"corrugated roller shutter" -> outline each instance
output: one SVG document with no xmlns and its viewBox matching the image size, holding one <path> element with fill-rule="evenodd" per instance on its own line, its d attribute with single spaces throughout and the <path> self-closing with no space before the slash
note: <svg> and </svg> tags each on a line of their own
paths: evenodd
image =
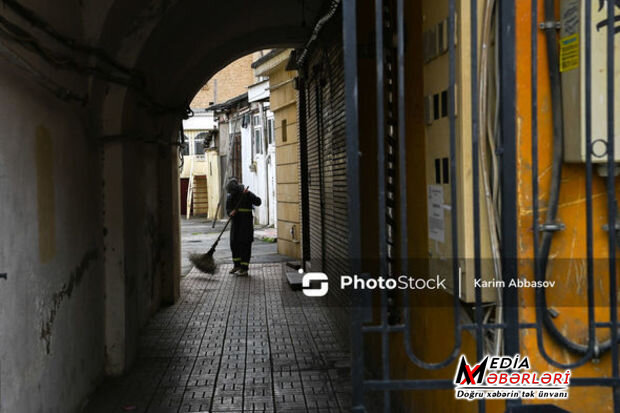
<svg viewBox="0 0 620 413">
<path fill-rule="evenodd" d="M 309 188 L 309 215 L 310 251 L 313 270 L 320 269 L 330 275 L 330 299 L 338 300 L 342 305 L 348 304 L 348 299 L 339 287 L 339 279 L 342 274 L 350 274 L 348 251 L 348 217 L 346 163 L 345 109 L 343 53 L 341 42 L 336 42 L 330 46 L 315 51 L 308 60 L 309 75 L 306 84 L 307 153 Z"/>
</svg>

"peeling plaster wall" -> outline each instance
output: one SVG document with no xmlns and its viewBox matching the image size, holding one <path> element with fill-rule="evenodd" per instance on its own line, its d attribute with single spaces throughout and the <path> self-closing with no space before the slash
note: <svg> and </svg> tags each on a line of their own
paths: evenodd
<svg viewBox="0 0 620 413">
<path fill-rule="evenodd" d="M 138 333 L 153 313 L 159 308 L 161 299 L 161 267 L 164 253 L 163 249 L 164 237 L 161 233 L 158 212 L 159 188 L 157 184 L 158 170 L 158 150 L 152 145 L 126 144 L 124 152 L 124 166 L 125 176 L 124 180 L 125 202 L 125 264 L 126 284 L 125 291 L 127 311 L 125 320 L 128 333 L 126 338 L 127 350 L 127 359 L 130 364 L 137 350 Z"/>
<path fill-rule="evenodd" d="M 0 59 L 0 125 L 0 229 L 0 272 L 8 275 L 7 280 L 0 279 L 0 411 L 4 413 L 74 412 L 101 378 L 104 360 L 103 337 L 104 318 L 103 275 L 99 149 L 96 144 L 85 136 L 82 115 L 76 107 L 61 103 L 46 92 L 38 88 Z"/>
</svg>

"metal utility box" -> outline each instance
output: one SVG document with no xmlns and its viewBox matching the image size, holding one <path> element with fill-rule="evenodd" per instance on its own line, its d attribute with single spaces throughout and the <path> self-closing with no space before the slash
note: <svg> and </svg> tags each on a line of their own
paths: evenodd
<svg viewBox="0 0 620 413">
<path fill-rule="evenodd" d="M 586 47 L 585 2 L 581 0 L 561 0 L 561 24 L 559 46 L 559 65 L 561 74 L 564 127 L 564 159 L 568 162 L 586 162 L 586 127 L 585 123 L 586 109 L 586 86 L 590 85 L 591 95 L 591 118 L 592 162 L 607 162 L 607 142 L 609 134 L 607 130 L 607 98 L 608 93 L 607 74 L 607 1 L 591 1 L 591 78 L 589 83 L 586 79 Z M 614 67 L 615 91 L 614 120 L 615 160 L 620 162 L 620 105 L 618 99 L 620 88 L 620 33 L 615 33 L 614 46 L 615 50 Z M 616 20 L 615 31 L 620 25 L 620 8 L 615 6 Z"/>
</svg>

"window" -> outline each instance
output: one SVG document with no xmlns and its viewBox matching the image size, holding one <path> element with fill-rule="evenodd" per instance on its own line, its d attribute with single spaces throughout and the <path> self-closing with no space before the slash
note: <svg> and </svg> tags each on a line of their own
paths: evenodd
<svg viewBox="0 0 620 413">
<path fill-rule="evenodd" d="M 204 138 L 199 136 L 198 136 L 194 138 L 194 155 L 204 155 L 205 150 L 204 145 Z"/>
<path fill-rule="evenodd" d="M 282 142 L 287 142 L 287 120 L 285 119 L 283 119 L 281 123 L 281 130 L 282 138 Z"/>
<path fill-rule="evenodd" d="M 262 134 L 260 128 L 255 128 L 254 130 L 254 134 L 256 153 L 261 155 L 262 151 Z"/>
<path fill-rule="evenodd" d="M 268 143 L 273 145 L 275 133 L 275 123 L 274 119 L 269 119 L 268 122 Z"/>
<path fill-rule="evenodd" d="M 255 154 L 263 154 L 263 139 L 262 124 L 260 120 L 260 114 L 255 114 L 252 118 L 253 132 L 254 142 Z"/>
<path fill-rule="evenodd" d="M 212 133 L 208 132 L 201 132 L 193 139 L 197 140 L 201 140 L 203 143 L 203 148 L 210 148 L 215 147 L 214 143 L 214 136 Z"/>
</svg>

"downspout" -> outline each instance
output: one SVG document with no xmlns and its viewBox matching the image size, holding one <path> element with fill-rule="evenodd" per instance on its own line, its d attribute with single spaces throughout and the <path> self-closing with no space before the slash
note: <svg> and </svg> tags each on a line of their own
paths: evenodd
<svg viewBox="0 0 620 413">
<path fill-rule="evenodd" d="M 271 224 L 270 223 L 270 209 L 269 176 L 269 158 L 267 137 L 266 130 L 266 123 L 267 118 L 264 103 L 261 102 L 260 107 L 261 112 L 262 132 L 263 142 L 264 158 L 265 172 L 264 170 L 265 180 L 266 197 L 265 203 L 267 219 L 267 225 Z"/>
<path fill-rule="evenodd" d="M 328 12 L 318 21 L 313 30 L 312 34 L 310 38 L 304 47 L 297 60 L 297 67 L 303 67 L 303 65 L 311 47 L 317 39 L 322 29 L 334 16 L 339 6 L 340 6 L 341 0 L 332 0 Z"/>
<path fill-rule="evenodd" d="M 305 69 L 302 67 L 299 72 L 300 73 L 298 85 L 298 117 L 299 139 L 299 152 L 300 174 L 301 196 L 301 250 L 302 264 L 304 271 L 307 271 L 306 263 L 311 261 L 310 248 L 309 223 L 309 188 L 308 169 L 307 152 L 308 148 L 307 141 L 307 103 L 305 75 Z"/>
</svg>

